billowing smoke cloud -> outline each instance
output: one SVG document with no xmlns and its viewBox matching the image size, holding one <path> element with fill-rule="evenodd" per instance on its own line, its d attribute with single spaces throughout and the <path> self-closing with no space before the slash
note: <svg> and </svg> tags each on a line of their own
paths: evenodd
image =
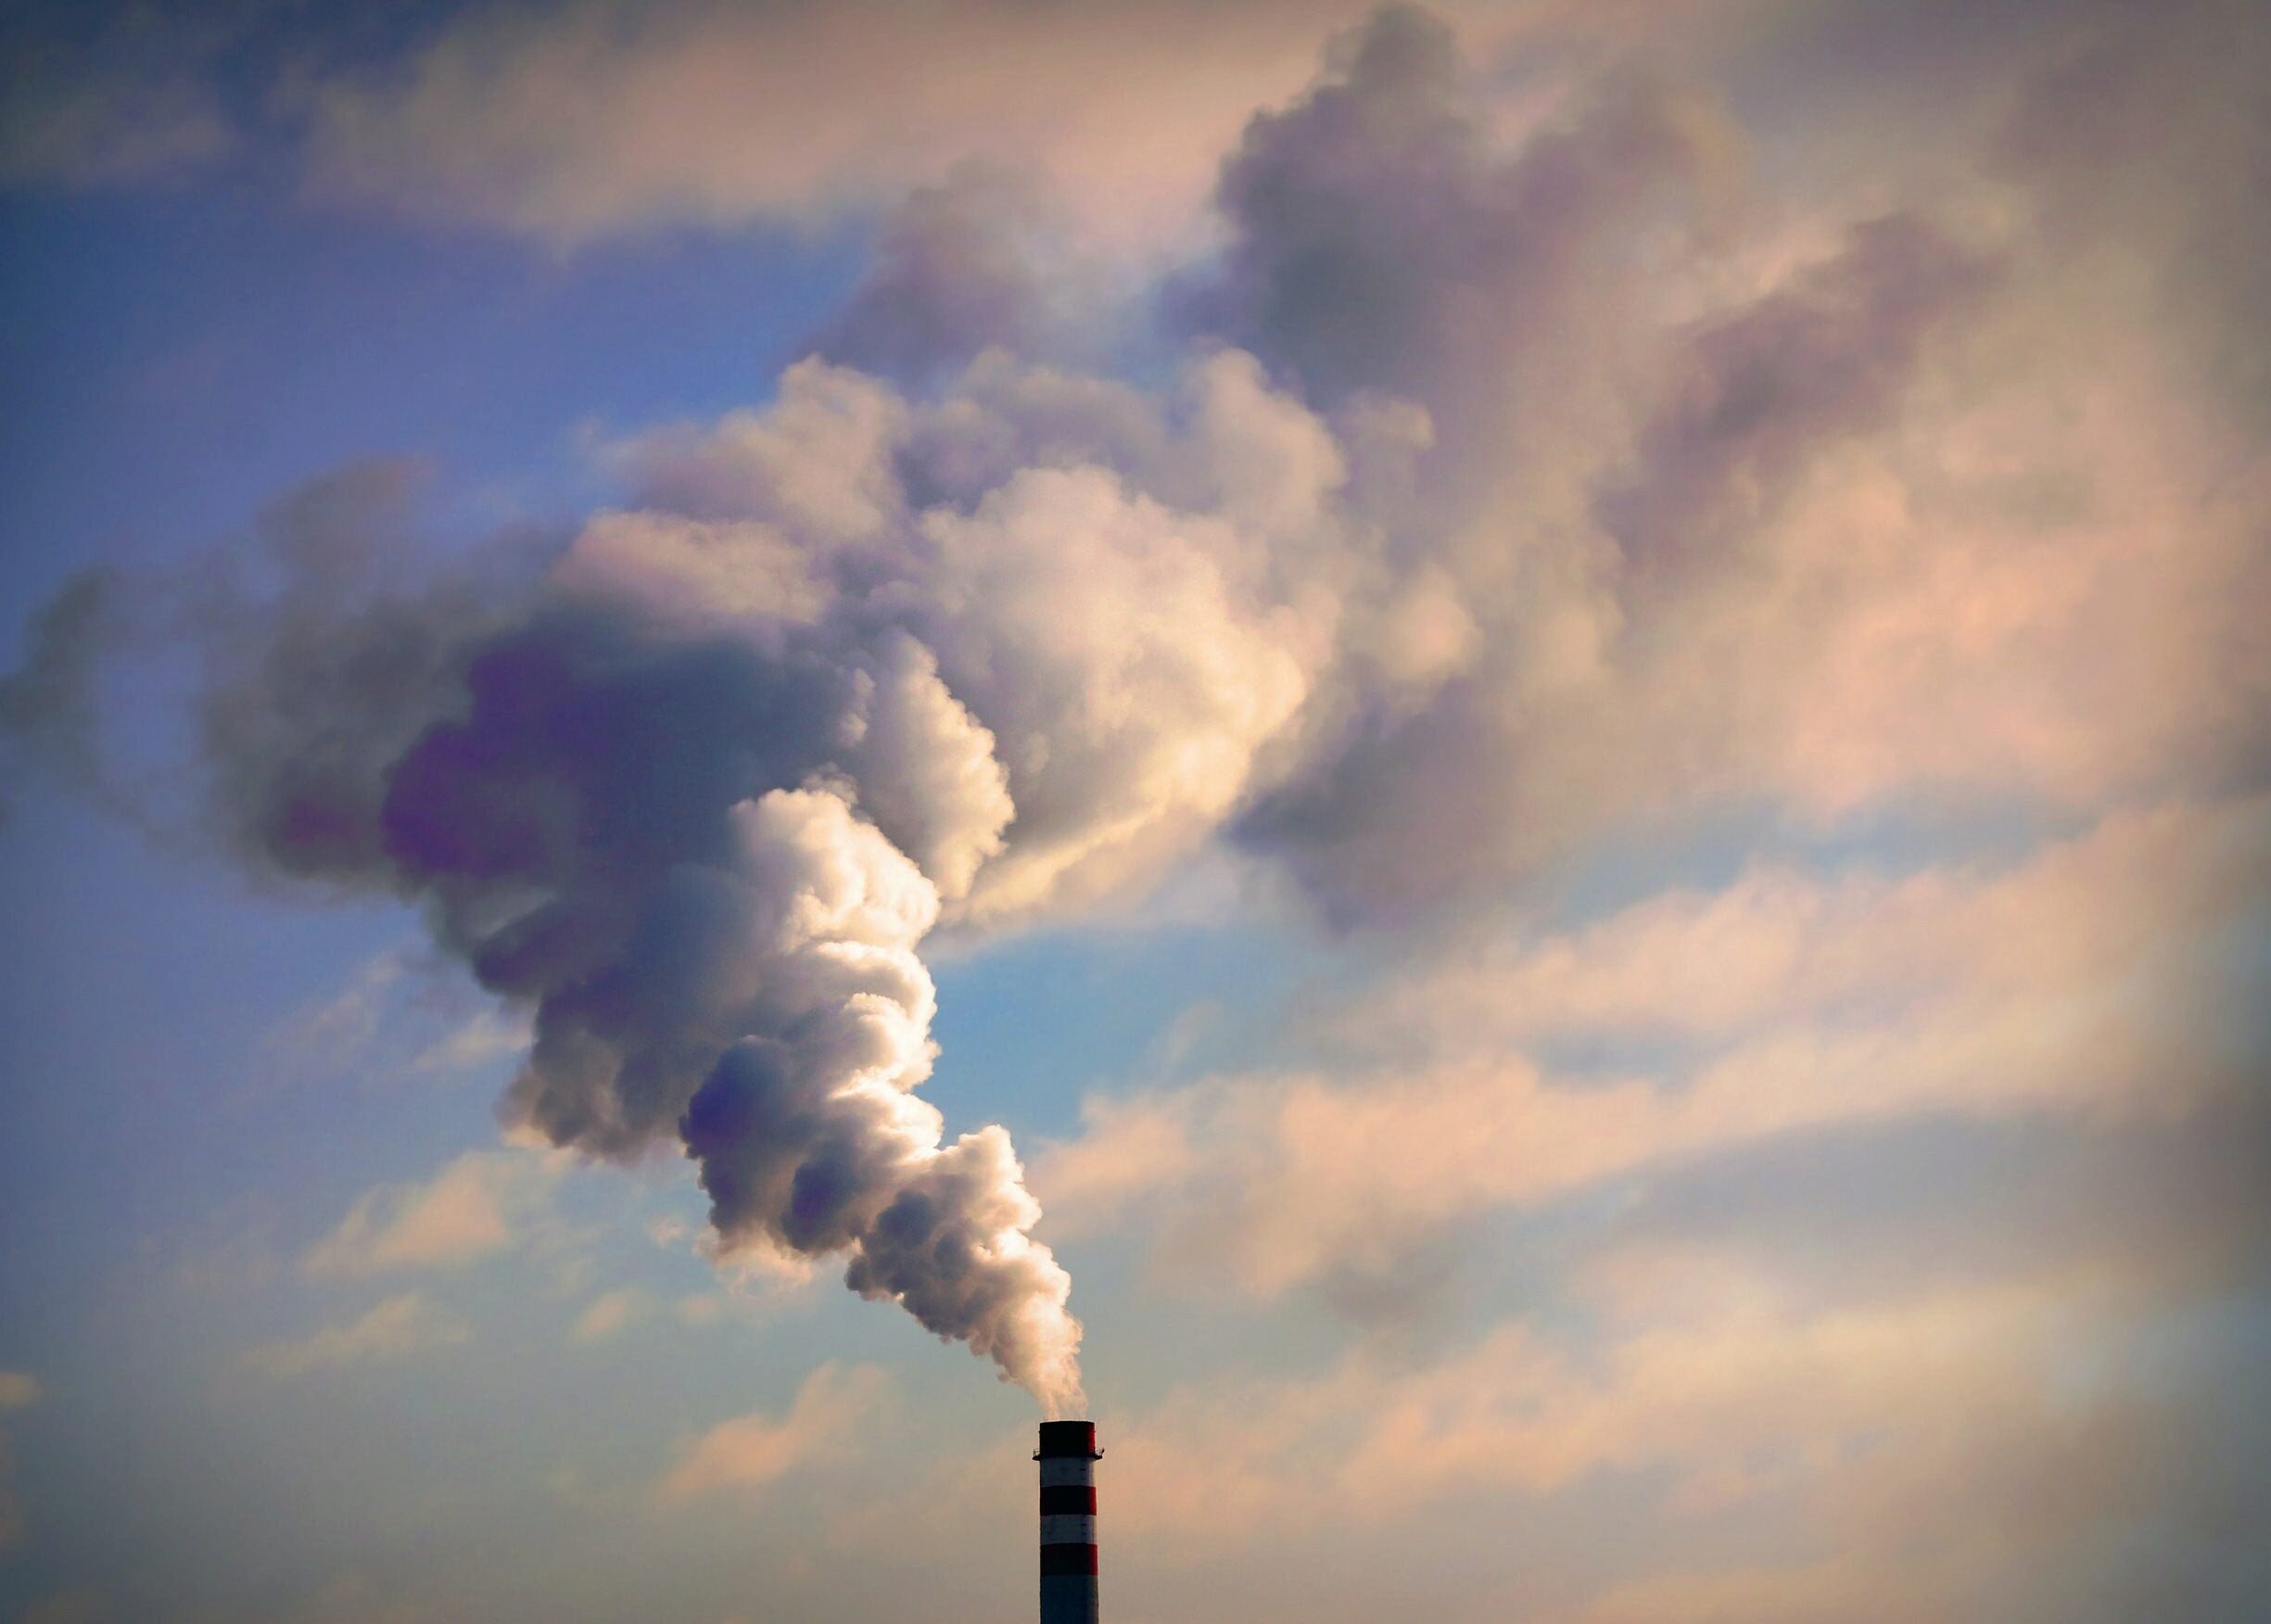
<svg viewBox="0 0 2271 1624">
<path fill-rule="evenodd" d="M 505 1109 L 552 1144 L 619 1160 L 676 1141 L 696 1163 L 723 1248 L 844 1261 L 849 1285 L 987 1356 L 1054 1411 L 1079 1404 L 1078 1326 L 1006 1132 L 991 1126 L 948 1139 L 940 1112 L 915 1092 L 932 1069 L 934 988 L 917 949 L 936 924 L 980 930 L 1101 899 L 1209 834 L 1249 791 L 1330 651 L 1342 461 L 1332 437 L 1303 409 L 1262 387 L 1251 362 L 1227 353 L 1196 364 L 1170 401 L 996 360 L 932 405 L 817 360 L 790 371 L 771 409 L 627 442 L 611 454 L 638 505 L 597 516 L 564 544 L 531 543 L 532 568 L 487 557 L 405 587 L 410 476 L 390 466 L 356 469 L 298 493 L 267 516 L 260 563 L 210 606 L 202 742 L 224 837 L 265 871 L 408 897 L 486 990 L 532 1014 L 534 1037 Z"/>
</svg>

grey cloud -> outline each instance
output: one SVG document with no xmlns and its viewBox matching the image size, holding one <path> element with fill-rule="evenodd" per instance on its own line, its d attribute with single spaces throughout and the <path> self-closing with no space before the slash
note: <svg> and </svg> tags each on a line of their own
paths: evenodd
<svg viewBox="0 0 2271 1624">
<path fill-rule="evenodd" d="M 381 816 L 392 761 L 455 695 L 465 648 L 504 609 L 490 580 L 438 576 L 419 569 L 412 542 L 415 494 L 425 475 L 413 463 L 373 461 L 313 480 L 279 499 L 261 517 L 253 552 L 229 558 L 214 581 L 192 587 L 194 635 L 207 664 L 197 707 L 201 751 L 212 765 L 210 814 L 222 841 L 265 869 L 346 885 L 385 887 L 391 882 Z"/>
<path fill-rule="evenodd" d="M 1511 151 L 1487 130 L 1472 74 L 1450 29 L 1424 10 L 1388 6 L 1339 46 L 1326 78 L 1291 108 L 1257 116 L 1222 171 L 1216 197 L 1231 234 L 1218 264 L 1182 291 L 1186 321 L 1250 349 L 1323 405 L 1371 391 L 1412 399 L 1430 409 L 1445 447 L 1431 474 L 1455 480 L 1465 458 L 1503 458 L 1516 402 L 1566 398 L 1573 386 L 1558 358 L 1580 323 L 1589 342 L 1605 337 L 1592 324 L 1618 276 L 1617 249 L 1636 247 L 1639 229 L 1689 210 L 1712 157 L 1712 123 L 1704 108 L 1660 79 L 1627 72 L 1592 82 L 1568 115 Z M 1585 365 L 1599 370 L 1607 349 L 1594 342 Z"/>
<path fill-rule="evenodd" d="M 1258 115 L 1220 176 L 1217 197 L 1235 232 L 1214 285 L 1192 288 L 1193 315 L 1287 369 L 1317 399 L 1332 400 L 1358 387 L 1411 387 L 1427 380 L 1446 295 L 1500 267 L 1484 233 L 1498 223 L 1463 83 L 1464 63 L 1449 29 L 1416 8 L 1390 8 L 1379 13 L 1358 38 L 1343 41 L 1337 72 L 1288 110 Z"/>
<path fill-rule="evenodd" d="M 1990 173 L 1991 94 L 1967 68 L 1946 155 L 1908 172 L 1846 164 L 1874 208 L 1733 184 L 1727 116 L 1677 75 L 1583 70 L 1520 141 L 1487 128 L 1449 33 L 1416 12 L 1380 13 L 1304 99 L 1255 121 L 1222 173 L 1226 247 L 1184 290 L 1186 320 L 1242 341 L 1348 429 L 1352 410 L 1401 397 L 1426 413 L 1382 523 L 1389 571 L 1357 603 L 1300 762 L 1238 812 L 1235 838 L 1286 867 L 1338 924 L 1421 917 L 1488 900 L 1602 832 L 1630 839 L 1780 804 L 1822 818 L 1901 786 L 1935 796 L 2087 795 L 2106 777 L 2252 781 L 2262 730 L 2229 716 L 2231 691 L 2260 691 L 2261 664 L 2240 653 L 2183 675 L 2147 648 L 2231 645 L 2213 603 L 2240 604 L 2263 590 L 2240 535 L 2260 505 L 2237 418 L 2131 352 L 2118 386 L 2074 365 L 2077 326 L 2142 336 L 2200 325 L 2227 372 L 2247 363 L 2249 320 L 2178 308 L 2189 248 L 2252 220 L 2227 157 L 2182 176 L 2158 166 L 2113 209 L 2079 163 L 2013 207 L 2011 161 Z M 2109 442 L 2086 452 L 2038 423 L 2055 400 L 2082 413 L 2103 388 L 2133 388 L 2165 438 L 2200 460 L 2199 496 L 2172 493 L 2163 518 L 2111 518 L 2153 490 Z M 2067 584 L 2034 595 L 2026 642 L 1965 636 L 1966 615 L 2020 615 L 1996 562 L 2032 537 L 2101 514 L 2104 533 L 2047 563 Z M 2178 122 L 2252 129 L 2255 96 L 2189 69 L 2201 33 L 2191 14 L 2130 73 L 2167 93 L 2196 77 L 2209 92 Z M 2079 40 L 2127 37 L 2097 12 L 2022 49 L 2026 30 L 1993 29 L 2006 76 L 2028 96 Z M 2063 184 L 2101 211 L 2085 254 L 2038 209 Z M 2086 723 L 2072 698 L 2090 664 L 2135 658 L 2132 673 Z M 1950 600 L 1930 622 L 1884 617 L 1925 579 L 1928 549 Z M 2177 575 L 2120 539 L 2166 527 L 2190 534 Z M 2120 236 L 2157 196 L 2174 224 Z M 1992 438 L 2024 476 L 1996 473 L 1979 448 Z"/>
<path fill-rule="evenodd" d="M 2257 1102 L 2237 1096 L 2181 1120 L 2129 1123 L 2115 1130 L 2087 1123 L 1980 1123 L 1944 1119 L 1834 1128 L 1803 1139 L 1745 1147 L 1651 1180 L 1605 1229 L 1605 1245 L 1681 1243 L 1722 1248 L 1764 1260 L 1785 1288 L 1827 1306 L 2087 1267 L 2125 1291 L 2181 1298 L 2239 1286 L 2271 1240 L 2271 1115 Z"/>
<path fill-rule="evenodd" d="M 97 749 L 95 680 L 117 635 L 119 587 L 116 574 L 98 568 L 73 575 L 32 617 L 27 628 L 24 657 L 16 670 L 0 679 L 0 735 L 19 755 L 44 769 L 54 771 L 115 806 L 119 804 Z M 0 815 L 5 815 L 7 802 L 0 796 Z"/>
<path fill-rule="evenodd" d="M 1919 215 L 1901 212 L 1855 225 L 1840 252 L 1739 311 L 1706 324 L 1680 344 L 1668 399 L 1641 428 L 1630 475 L 1602 494 L 1603 523 L 1636 568 L 1661 569 L 1718 551 L 1770 515 L 1783 488 L 1826 445 L 1886 424 L 1914 374 L 1921 348 L 1935 327 L 1977 305 L 1993 279 L 1994 264 Z"/>
<path fill-rule="evenodd" d="M 2154 314 L 2201 374 L 2252 414 L 2259 433 L 2271 407 L 2271 211 L 2262 202 L 2271 158 L 2271 37 L 2257 8 L 2240 0 L 2196 0 L 2147 12 L 2128 7 L 2093 7 L 2092 23 L 2026 73 L 1987 158 L 1995 171 L 2019 184 L 2036 209 L 2047 252 L 2104 265 L 2117 277 L 2146 275 L 2156 295 Z"/>
<path fill-rule="evenodd" d="M 0 183 L 98 186 L 174 180 L 231 156 L 243 133 L 211 71 L 215 61 L 240 32 L 226 8 L 130 6 L 87 8 L 87 16 L 40 18 L 32 7 L 17 8 L 0 40 Z"/>
<path fill-rule="evenodd" d="M 1477 831 L 1510 817 L 1504 781 L 1520 768 L 1519 746 L 1503 721 L 1502 700 L 1492 688 L 1470 679 L 1443 686 L 1416 714 L 1377 710 L 1363 717 L 1300 776 L 1267 794 L 1241 815 L 1235 831 L 1241 844 L 1284 866 L 1337 926 L 1346 928 L 1427 917 L 1462 900 L 1489 904 L 1473 891 L 1478 863 L 1488 849 Z M 1437 765 L 1451 759 L 1464 764 L 1457 774 L 1437 774 Z M 1466 854 L 1440 863 L 1436 854 Z"/>
<path fill-rule="evenodd" d="M 871 267 L 842 310 L 811 339 L 810 349 L 825 359 L 920 386 L 939 383 L 990 348 L 1034 359 L 1082 349 L 1082 317 L 1092 318 L 1101 289 L 1081 285 L 1093 276 L 1066 247 L 1074 235 L 1070 222 L 1045 197 L 1040 182 L 989 166 L 970 163 L 937 184 L 920 188 L 895 206 L 881 225 Z"/>
<path fill-rule="evenodd" d="M 1522 685 L 1536 637 L 1519 578 L 1538 570 L 1599 596 L 1602 549 L 1586 536 L 1599 466 L 1627 435 L 1619 397 L 1643 377 L 1648 322 L 1636 285 L 1703 221 L 1725 140 L 1719 114 L 1668 79 L 1629 70 L 1581 78 L 1562 110 L 1516 145 L 1487 128 L 1472 74 L 1448 29 L 1421 11 L 1389 6 L 1343 44 L 1324 79 L 1290 108 L 1257 117 L 1224 169 L 1217 197 L 1230 236 L 1216 263 L 1188 280 L 1177 298 L 1186 324 L 1247 345 L 1364 444 L 1383 402 L 1410 401 L 1421 414 L 1391 442 L 1370 488 L 1401 494 L 1381 518 L 1394 574 L 1366 599 L 1351 664 L 1309 758 L 1240 817 L 1237 839 L 1285 864 L 1336 920 L 1377 919 L 1474 895 L 1475 870 L 1493 847 L 1544 848 L 1554 837 L 1524 830 L 1505 787 L 1531 750 Z M 1529 558 L 1499 513 L 1526 513 L 1559 555 Z"/>
</svg>

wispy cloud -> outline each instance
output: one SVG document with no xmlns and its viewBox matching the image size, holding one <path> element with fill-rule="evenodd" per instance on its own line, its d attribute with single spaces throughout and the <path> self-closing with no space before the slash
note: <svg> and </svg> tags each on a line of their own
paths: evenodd
<svg viewBox="0 0 2271 1624">
<path fill-rule="evenodd" d="M 331 1080 L 349 1074 L 367 1061 L 389 1009 L 393 992 L 407 971 L 405 957 L 397 950 L 374 955 L 357 968 L 346 986 L 287 1015 L 262 1035 L 254 1070 L 254 1085 L 264 1089 L 286 1087 L 311 1080 Z"/>
<path fill-rule="evenodd" d="M 5 1553 L 21 1542 L 24 1533 L 23 1517 L 14 1480 L 14 1459 L 6 1431 L 0 1429 L 0 1553 Z M 42 1396 L 42 1383 L 28 1372 L 0 1369 L 0 1415 L 32 1405 Z"/>
<path fill-rule="evenodd" d="M 791 1472 L 853 1453 L 857 1446 L 859 1426 L 884 1402 L 889 1387 L 883 1371 L 873 1365 L 842 1366 L 831 1362 L 815 1370 L 801 1386 L 788 1412 L 778 1418 L 758 1412 L 721 1423 L 682 1446 L 679 1460 L 660 1480 L 656 1491 L 664 1501 L 676 1502 L 720 1492 L 761 1489 Z"/>
<path fill-rule="evenodd" d="M 1661 1492 L 1673 1507 L 1698 1514 L 1731 1500 L 1839 1477 L 1871 1445 L 1927 1454 L 1966 1447 L 1963 1433 L 1974 1415 L 2008 1405 L 2014 1429 L 2050 1424 L 2044 1403 L 2024 1397 L 2042 1378 L 2081 1306 L 2031 1288 L 2000 1288 L 1814 1313 L 1782 1304 L 1720 1259 L 1673 1260 L 1673 1277 L 1649 1284 L 1640 1302 L 1622 1304 L 1600 1347 L 1576 1356 L 1518 1323 L 1501 1326 L 1473 1346 L 1414 1370 L 1357 1357 L 1312 1379 L 1192 1387 L 1115 1427 L 1112 1484 L 1120 1526 L 1158 1538 L 1237 1542 L 1263 1529 L 1392 1520 L 1420 1506 L 1491 1491 L 1545 1496 L 1612 1469 L 1669 1468 Z M 1976 1443 L 1990 1453 L 2013 1441 L 2009 1434 Z"/>
<path fill-rule="evenodd" d="M 322 1328 L 304 1338 L 272 1341 L 248 1348 L 241 1357 L 247 1367 L 275 1377 L 298 1377 L 320 1370 L 400 1359 L 470 1340 L 472 1330 L 463 1320 L 418 1292 L 409 1292 L 385 1299 L 356 1320 Z"/>
<path fill-rule="evenodd" d="M 1935 869 L 1898 880 L 1755 871 L 1721 893 L 1660 895 L 1581 930 L 1461 957 L 1360 1001 L 1344 1018 L 1354 1042 L 1422 1035 L 1435 1053 L 1420 1064 L 1356 1064 L 1349 1073 L 1234 1077 L 1089 1103 L 1087 1136 L 1042 1154 L 1033 1177 L 1060 1235 L 1094 1234 L 1147 1209 L 1163 1229 L 1159 1263 L 1175 1275 L 1270 1293 L 1339 1272 L 1394 1270 L 1413 1246 L 1493 1208 L 1535 1205 L 1598 1182 L 1784 1136 L 1924 1117 L 2117 1119 L 2180 1116 L 2243 1091 L 2260 1051 L 2247 1023 L 2258 971 L 2242 933 L 2271 894 L 2271 849 L 2260 802 L 2123 813 L 2005 871 Z M 1605 1046 L 1610 1074 L 1560 1076 L 1532 1052 L 1553 1043 Z"/>
<path fill-rule="evenodd" d="M 74 38 L 13 28 L 0 48 L 0 181 L 91 186 L 176 181 L 233 153 L 242 137 L 212 70 L 233 31 L 226 19 L 132 6 L 92 33 Z"/>
<path fill-rule="evenodd" d="M 760 13 L 701 3 L 466 17 L 388 70 L 333 76 L 309 93 L 311 181 L 323 193 L 570 242 L 685 221 L 714 224 L 806 216 L 876 200 L 976 159 L 1042 170 L 1094 210 L 1097 224 L 1137 240 L 1185 226 L 1202 201 L 1216 159 L 1254 108 L 1297 91 L 1313 68 L 1319 35 L 1362 18 L 1366 0 L 1218 8 L 1166 0 L 1057 14 L 981 0 L 945 11 L 907 13 L 881 30 L 855 12 L 798 0 Z M 1200 27 L 1212 41 L 1202 63 L 1168 44 Z M 539 125 L 561 134 L 537 153 L 514 133 Z"/>
<path fill-rule="evenodd" d="M 356 968 L 344 986 L 285 1016 L 261 1035 L 249 1074 L 248 1090 L 260 1097 L 311 1085 L 403 1076 L 454 1075 L 485 1067 L 526 1049 L 531 1034 L 526 1013 L 480 1002 L 438 974 L 434 963 L 414 950 L 390 949 L 372 956 Z"/>
<path fill-rule="evenodd" d="M 526 1051 L 533 1036 L 532 1024 L 525 1013 L 482 1008 L 471 1011 L 410 1059 L 409 1069 L 417 1073 L 453 1073 L 472 1070 Z"/>
<path fill-rule="evenodd" d="M 582 1342 L 597 1341 L 614 1335 L 645 1313 L 651 1305 L 646 1295 L 635 1288 L 621 1288 L 606 1292 L 593 1299 L 578 1315 L 570 1331 L 571 1339 Z"/>
<path fill-rule="evenodd" d="M 383 1186 L 361 1196 L 337 1226 L 305 1255 L 303 1266 L 311 1276 L 353 1276 L 400 1270 L 460 1267 L 521 1246 L 560 1169 L 556 1160 L 527 1150 L 466 1152 L 426 1183 Z"/>
</svg>

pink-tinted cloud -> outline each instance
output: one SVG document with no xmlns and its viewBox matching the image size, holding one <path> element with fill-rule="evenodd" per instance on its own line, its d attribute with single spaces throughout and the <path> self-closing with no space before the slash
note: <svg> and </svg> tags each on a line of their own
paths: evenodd
<svg viewBox="0 0 2271 1624">
<path fill-rule="evenodd" d="M 1351 1076 L 1239 1076 L 1090 1104 L 1088 1136 L 1041 1156 L 1034 1178 L 1059 1235 L 1092 1234 L 1148 1212 L 1161 1228 L 1157 1266 L 1174 1276 L 1269 1294 L 1342 1273 L 1393 1273 L 1415 1243 L 1495 1209 L 1534 1206 L 1594 1184 L 1794 1134 L 1928 1117 L 2112 1120 L 2178 1116 L 2244 1095 L 2252 1057 L 2245 960 L 2230 945 L 2271 893 L 2261 802 L 2114 815 L 2092 831 L 2002 872 L 1932 869 L 1900 880 L 1756 871 L 1721 894 L 1659 896 L 1576 933 L 1525 941 L 1376 995 L 1342 1018 L 1357 1045 L 1420 1041 L 1437 1059 L 1357 1064 Z M 1554 1077 L 1524 1047 L 1570 1040 L 1681 1045 L 1673 1062 L 1628 1062 L 1623 1076 Z"/>
<path fill-rule="evenodd" d="M 665 1501 L 682 1501 L 717 1493 L 759 1490 L 792 1473 L 857 1451 L 861 1428 L 884 1401 L 889 1388 L 883 1372 L 871 1364 L 845 1368 L 831 1363 L 817 1369 L 803 1383 L 787 1413 L 778 1418 L 758 1413 L 722 1422 L 680 1448 L 678 1460 L 657 1485 L 657 1492 Z"/>
<path fill-rule="evenodd" d="M 273 1377 L 295 1377 L 327 1369 L 405 1358 L 468 1341 L 473 1332 L 458 1316 L 416 1291 L 387 1298 L 353 1321 L 323 1327 L 302 1338 L 269 1341 L 247 1349 L 242 1357 L 247 1367 Z"/>
<path fill-rule="evenodd" d="M 525 1239 L 527 1226 L 545 1199 L 549 1186 L 563 1168 L 526 1151 L 470 1152 L 455 1160 L 427 1183 L 382 1186 L 361 1197 L 335 1229 L 308 1252 L 303 1264 L 310 1275 L 349 1276 L 392 1271 L 463 1266 L 515 1247 Z"/>
</svg>

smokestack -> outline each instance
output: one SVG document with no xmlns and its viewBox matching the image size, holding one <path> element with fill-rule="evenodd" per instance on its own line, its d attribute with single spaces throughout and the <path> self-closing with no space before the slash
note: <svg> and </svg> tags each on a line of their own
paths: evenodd
<svg viewBox="0 0 2271 1624">
<path fill-rule="evenodd" d="M 1093 1463 L 1101 1456 L 1095 1445 L 1095 1425 L 1088 1421 L 1044 1421 L 1039 1427 L 1039 1446 L 1034 1458 L 1039 1462 L 1040 1564 L 1040 1624 L 1098 1624 L 1099 1614 Z"/>
</svg>

